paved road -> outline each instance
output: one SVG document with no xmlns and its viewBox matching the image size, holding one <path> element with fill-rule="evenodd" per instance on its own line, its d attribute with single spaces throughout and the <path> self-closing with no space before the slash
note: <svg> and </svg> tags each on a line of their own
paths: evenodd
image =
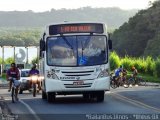
<svg viewBox="0 0 160 120">
<path fill-rule="evenodd" d="M 74 96 L 58 96 L 58 97 L 55 103 L 49 103 L 45 100 L 41 100 L 41 95 L 39 95 L 35 98 L 33 98 L 31 94 L 27 92 L 21 95 L 19 95 L 20 99 L 21 100 L 17 103 L 13 104 L 14 103 L 11 103 L 9 94 L 6 89 L 1 89 L 1 96 L 3 95 L 5 98 L 9 107 L 14 114 L 20 114 L 20 119 L 26 120 L 25 119 L 47 120 L 53 118 L 58 120 L 61 119 L 65 119 L 67 118 L 71 120 L 73 119 L 80 120 L 95 118 L 97 117 L 96 114 L 150 114 L 160 113 L 160 88 L 156 87 L 134 87 L 132 88 L 123 88 L 113 89 L 109 92 L 106 92 L 105 97 L 105 101 L 102 103 L 98 103 L 89 101 L 85 101 L 80 95 Z M 127 116 L 123 116 L 121 117 L 125 117 Z M 157 120 L 160 119 L 159 117 Z M 93 116 L 90 115 L 93 114 Z"/>
</svg>

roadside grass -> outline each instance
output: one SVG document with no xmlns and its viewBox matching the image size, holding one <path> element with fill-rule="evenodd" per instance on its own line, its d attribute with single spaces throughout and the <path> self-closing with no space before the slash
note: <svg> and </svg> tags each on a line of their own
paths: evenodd
<svg viewBox="0 0 160 120">
<path fill-rule="evenodd" d="M 3 73 L 1 79 L 2 77 L 2 81 L 6 81 L 6 73 Z"/>
<path fill-rule="evenodd" d="M 138 76 L 141 76 L 145 81 L 146 79 L 146 83 L 147 82 L 160 83 L 160 78 L 156 77 L 146 74 L 139 73 Z M 127 77 L 128 79 L 130 77 L 131 73 L 132 72 L 128 72 Z"/>
<path fill-rule="evenodd" d="M 147 81 L 145 82 L 147 82 L 160 83 L 160 78 L 152 76 L 145 74 L 140 74 L 140 77 L 141 75 L 143 79 Z"/>
<path fill-rule="evenodd" d="M 146 79 L 146 83 L 147 82 L 160 83 L 160 78 L 156 77 L 146 74 L 139 73 L 138 76 L 141 76 L 145 81 Z M 131 71 L 127 71 L 127 78 L 128 80 L 131 76 L 132 72 Z M 114 71 L 111 71 L 111 73 L 114 73 Z"/>
</svg>

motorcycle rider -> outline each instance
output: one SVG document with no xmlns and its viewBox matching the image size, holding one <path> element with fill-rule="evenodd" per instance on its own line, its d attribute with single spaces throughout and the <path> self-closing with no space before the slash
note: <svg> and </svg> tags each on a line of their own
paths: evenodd
<svg viewBox="0 0 160 120">
<path fill-rule="evenodd" d="M 39 70 L 37 68 L 37 64 L 35 63 L 33 63 L 33 66 L 29 72 L 29 76 L 36 75 L 40 76 L 39 75 Z M 38 83 L 38 89 L 41 90 L 40 81 L 38 81 L 37 85 Z M 30 82 L 30 88 L 32 88 L 32 82 Z"/>
</svg>

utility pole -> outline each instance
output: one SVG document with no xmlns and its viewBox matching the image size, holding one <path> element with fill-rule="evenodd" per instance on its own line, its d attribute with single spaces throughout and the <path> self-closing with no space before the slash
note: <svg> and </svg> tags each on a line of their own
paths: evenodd
<svg viewBox="0 0 160 120">
<path fill-rule="evenodd" d="M 37 45 L 37 57 L 38 63 L 37 61 L 38 67 L 39 69 L 39 47 Z"/>
<path fill-rule="evenodd" d="M 24 47 L 26 48 L 26 64 L 28 64 L 28 47 Z"/>
<path fill-rule="evenodd" d="M 14 62 L 16 62 L 15 57 L 15 46 L 13 46 L 14 52 L 13 50 L 14 54 Z"/>
<path fill-rule="evenodd" d="M 4 71 L 4 46 L 0 46 L 2 47 L 2 74 Z"/>
</svg>

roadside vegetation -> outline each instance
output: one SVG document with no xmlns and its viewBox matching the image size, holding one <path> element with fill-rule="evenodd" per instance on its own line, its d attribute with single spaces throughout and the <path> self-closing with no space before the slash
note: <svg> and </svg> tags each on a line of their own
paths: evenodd
<svg viewBox="0 0 160 120">
<path fill-rule="evenodd" d="M 153 82 L 160 82 L 160 57 L 158 57 L 154 59 L 153 58 L 149 56 L 144 58 L 145 57 L 136 57 L 138 58 L 126 56 L 124 57 L 119 57 L 117 53 L 116 52 L 112 52 L 110 55 L 110 63 L 111 71 L 113 71 L 121 65 L 123 65 L 123 66 L 130 74 L 132 66 L 136 67 L 136 69 L 137 69 L 140 76 L 141 76 L 148 81 Z"/>
<path fill-rule="evenodd" d="M 135 66 L 138 71 L 139 75 L 143 77 L 146 81 L 151 82 L 159 82 L 160 84 L 160 56 L 154 59 L 150 56 L 146 57 L 131 57 L 126 55 L 125 57 L 119 57 L 119 55 L 115 52 L 111 52 L 110 55 L 110 65 L 111 71 L 113 71 L 121 65 L 126 69 L 128 73 L 128 77 L 130 76 L 131 72 L 132 65 L 133 66 Z M 9 58 L 3 61 L 5 61 L 4 63 L 6 64 L 10 64 L 15 61 L 14 60 L 13 58 Z M 36 63 L 38 62 L 38 58 L 33 58 L 31 62 L 29 63 L 33 64 L 31 63 Z M 5 79 L 5 73 L 3 73 L 1 77 Z M 0 57 L 0 63 L 2 63 L 2 59 Z"/>
</svg>

